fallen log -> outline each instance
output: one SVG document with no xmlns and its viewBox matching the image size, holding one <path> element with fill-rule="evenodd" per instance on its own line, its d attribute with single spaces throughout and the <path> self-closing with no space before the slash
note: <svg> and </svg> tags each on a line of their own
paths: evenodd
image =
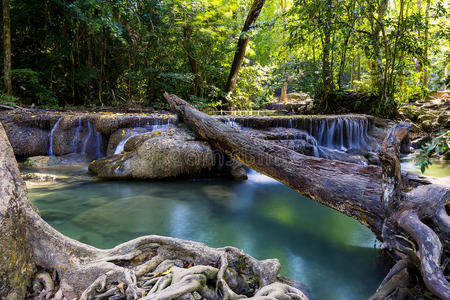
<svg viewBox="0 0 450 300">
<path fill-rule="evenodd" d="M 415 271 L 419 271 L 426 287 L 436 296 L 442 299 L 450 299 L 450 285 L 446 278 L 449 273 L 447 266 L 449 247 L 448 236 L 450 224 L 447 208 L 450 203 L 450 191 L 448 185 L 432 184 L 428 179 L 410 180 L 413 176 L 409 174 L 402 175 L 399 157 L 399 148 L 402 141 L 407 135 L 411 125 L 404 123 L 396 124 L 390 131 L 383 144 L 380 156 L 382 167 L 360 165 L 306 156 L 264 140 L 253 138 L 244 132 L 228 126 L 215 118 L 199 111 L 177 96 L 165 93 L 165 97 L 173 110 L 197 135 L 218 149 L 247 166 L 287 185 L 301 194 L 354 218 L 373 231 L 382 244 L 382 248 L 387 250 L 398 263 L 392 269 L 372 299 L 394 298 L 405 291 L 399 281 L 407 281 Z M 406 270 L 402 276 L 396 276 Z"/>
</svg>

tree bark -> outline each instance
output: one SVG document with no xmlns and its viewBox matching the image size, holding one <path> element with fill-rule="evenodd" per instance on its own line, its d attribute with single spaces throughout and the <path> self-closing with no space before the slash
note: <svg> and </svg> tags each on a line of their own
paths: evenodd
<svg viewBox="0 0 450 300">
<path fill-rule="evenodd" d="M 431 0 L 427 0 L 425 11 L 425 22 L 424 43 L 424 54 L 423 61 L 424 59 L 423 76 L 423 84 L 427 90 L 428 87 L 428 68 L 429 64 L 428 59 L 429 39 L 429 34 L 430 20 L 429 22 L 430 4 Z"/>
<path fill-rule="evenodd" d="M 11 35 L 10 12 L 10 0 L 2 0 L 3 16 L 3 33 L 4 55 L 4 82 L 7 96 L 12 97 L 12 81 L 10 73 L 12 68 L 11 65 Z"/>
<path fill-rule="evenodd" d="M 230 72 L 225 88 L 225 93 L 233 93 L 236 87 L 237 80 L 238 76 L 243 60 L 245 56 L 247 46 L 249 39 L 249 31 L 251 27 L 256 21 L 265 3 L 265 0 L 254 0 L 246 19 L 239 38 L 236 51 L 234 57 Z"/>
<path fill-rule="evenodd" d="M 192 88 L 192 94 L 198 97 L 200 96 L 200 81 L 199 70 L 198 66 L 197 61 L 194 55 L 194 51 L 191 40 L 191 36 L 193 32 L 193 27 L 190 25 L 185 25 L 183 28 L 183 46 L 187 56 L 192 74 L 194 75 L 194 80 Z"/>
<path fill-rule="evenodd" d="M 420 182 L 409 174 L 401 174 L 399 155 L 400 144 L 407 135 L 411 125 L 406 123 L 401 123 L 393 127 L 383 143 L 380 158 L 383 167 L 366 166 L 306 156 L 266 141 L 251 137 L 246 133 L 226 125 L 220 121 L 197 110 L 175 95 L 164 94 L 173 111 L 177 112 L 187 125 L 202 138 L 218 149 L 247 166 L 280 181 L 303 195 L 341 212 L 357 220 L 374 232 L 377 237 L 396 261 L 404 261 L 413 268 L 420 271 L 425 285 L 433 294 L 443 299 L 450 299 L 450 285 L 445 276 L 446 266 L 441 266 L 442 261 L 446 261 L 449 248 L 448 237 L 450 230 L 450 219 L 445 208 L 450 202 L 450 190 L 448 185 L 432 184 L 427 180 Z M 386 292 L 384 288 L 403 268 L 396 267 L 387 277 L 380 289 Z M 388 292 L 388 296 L 398 291 L 396 287 Z"/>
</svg>

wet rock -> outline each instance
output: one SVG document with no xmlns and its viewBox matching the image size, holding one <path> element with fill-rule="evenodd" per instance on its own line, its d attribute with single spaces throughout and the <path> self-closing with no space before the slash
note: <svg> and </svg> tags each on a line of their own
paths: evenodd
<svg viewBox="0 0 450 300">
<path fill-rule="evenodd" d="M 363 149 L 355 148 L 351 148 L 346 151 L 346 153 L 353 155 L 366 156 L 368 155 L 368 151 Z"/>
<path fill-rule="evenodd" d="M 26 127 L 21 127 L 16 125 L 15 123 L 5 122 L 3 124 L 9 140 L 13 148 L 14 152 L 16 156 L 24 156 L 24 157 L 40 155 L 45 155 L 48 153 L 49 145 L 49 131 L 40 128 Z"/>
<path fill-rule="evenodd" d="M 196 140 L 187 133 L 182 130 L 169 129 L 158 132 L 139 134 L 129 139 L 125 146 L 125 151 L 120 154 L 94 161 L 89 165 L 89 170 L 93 172 L 102 178 L 116 178 L 127 179 L 131 178 L 144 179 L 191 178 L 196 178 L 209 177 L 219 175 L 230 174 L 230 169 L 224 167 L 226 160 L 221 152 L 215 151 L 205 142 Z M 220 165 L 216 164 L 216 153 L 220 156 L 223 163 Z M 236 167 L 233 172 L 237 176 L 242 177 L 241 171 Z"/>
<path fill-rule="evenodd" d="M 36 156 L 27 158 L 25 162 L 24 161 L 24 166 L 32 168 L 42 168 L 55 166 L 62 165 L 71 165 L 83 163 L 90 162 L 90 159 L 86 156 L 74 153 L 73 153 L 62 156 Z"/>
<path fill-rule="evenodd" d="M 58 126 L 54 127 L 52 154 L 59 155 L 63 155 L 75 152 L 82 153 L 86 153 L 93 157 L 97 157 L 104 152 L 106 152 L 107 143 L 106 138 L 120 128 L 130 128 L 142 126 L 158 124 L 177 123 L 176 115 L 163 113 L 141 114 L 103 113 L 81 112 L 70 112 L 48 111 L 37 110 L 35 111 L 22 111 L 0 112 L 0 119 L 6 130 L 16 155 L 25 157 L 43 155 L 49 154 L 49 147 L 50 131 L 58 121 Z"/>
<path fill-rule="evenodd" d="M 233 159 L 230 160 L 231 164 L 230 169 L 230 174 L 235 180 L 244 181 L 248 179 L 247 172 L 243 164 Z"/>
<path fill-rule="evenodd" d="M 147 125 L 163 124 L 167 124 L 169 123 L 174 124 L 178 123 L 176 115 L 172 114 L 160 114 L 156 113 L 152 114 L 113 114 L 106 113 L 102 114 L 99 114 L 96 119 L 96 126 L 98 131 L 106 135 L 110 135 L 122 128 L 126 128 L 143 127 Z"/>
<path fill-rule="evenodd" d="M 352 155 L 344 152 L 338 151 L 333 151 L 322 147 L 320 150 L 320 157 L 326 158 L 329 159 L 336 160 L 353 163 L 356 164 L 364 165 L 368 165 L 368 161 L 367 158 L 361 155 Z"/>
<path fill-rule="evenodd" d="M 279 140 L 271 141 L 279 145 L 299 153 L 310 156 L 316 156 L 318 153 L 317 146 L 311 144 L 304 140 L 298 139 L 294 139 L 296 140 Z"/>
<path fill-rule="evenodd" d="M 366 157 L 368 161 L 368 164 L 373 165 L 381 165 L 378 154 L 373 152 L 369 152 Z"/>
<path fill-rule="evenodd" d="M 70 153 L 81 152 L 81 147 L 84 136 L 85 137 L 90 133 L 86 132 L 88 127 L 86 123 L 82 121 L 82 117 L 74 115 L 68 115 L 66 116 L 62 116 L 60 121 L 55 129 L 53 136 L 53 145 L 52 150 L 54 155 L 64 155 Z"/>
<path fill-rule="evenodd" d="M 25 181 L 44 182 L 48 182 L 55 181 L 57 178 L 57 176 L 52 174 L 34 173 L 24 173 L 23 172 L 22 177 Z"/>
<path fill-rule="evenodd" d="M 110 136 L 107 148 L 106 156 L 110 156 L 114 155 L 116 150 L 119 143 L 126 140 L 132 136 L 133 135 L 140 133 L 144 133 L 148 131 L 144 128 L 123 128 L 116 131 Z"/>
<path fill-rule="evenodd" d="M 33 156 L 33 157 L 26 158 L 28 159 L 24 162 L 25 167 L 38 168 L 46 167 L 50 166 L 58 164 L 60 160 L 59 159 L 55 157 L 45 156 Z"/>
</svg>

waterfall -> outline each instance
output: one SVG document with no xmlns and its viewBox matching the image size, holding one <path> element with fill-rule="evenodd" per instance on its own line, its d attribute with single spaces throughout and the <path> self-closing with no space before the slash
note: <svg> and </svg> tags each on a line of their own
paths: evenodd
<svg viewBox="0 0 450 300">
<path fill-rule="evenodd" d="M 102 140 L 102 138 L 101 133 L 96 130 L 95 132 L 96 144 L 96 158 L 99 158 L 103 156 L 101 148 Z"/>
<path fill-rule="evenodd" d="M 62 118 L 61 116 L 54 125 L 51 130 L 50 135 L 49 142 L 49 146 L 48 155 L 50 156 L 54 156 L 53 151 L 53 139 L 54 133 L 56 129 Z"/>
<path fill-rule="evenodd" d="M 88 142 L 92 135 L 92 126 L 89 120 L 87 121 L 88 127 L 88 132 L 83 142 L 83 145 L 81 153 L 82 155 L 86 155 L 86 151 Z"/>
<path fill-rule="evenodd" d="M 81 132 L 82 128 L 82 122 L 80 118 L 78 118 L 78 124 L 77 128 L 75 132 L 74 138 L 72 142 L 72 148 L 74 153 L 76 153 L 78 148 L 78 142 L 79 136 Z"/>
<path fill-rule="evenodd" d="M 153 125 L 142 127 L 133 128 L 131 134 L 126 138 L 120 141 L 116 147 L 114 154 L 115 155 L 122 153 L 126 144 L 131 138 L 140 134 L 147 133 L 152 133 L 159 130 L 163 130 L 172 127 L 172 124 L 170 123 L 170 119 L 166 119 L 168 120 L 156 120 Z"/>
<path fill-rule="evenodd" d="M 307 125 L 301 126 L 305 130 L 318 141 L 319 145 L 332 149 L 344 151 L 352 148 L 367 149 L 369 140 L 368 131 L 370 125 L 367 119 L 363 118 L 341 117 L 333 119 L 310 119 Z"/>
<path fill-rule="evenodd" d="M 114 155 L 116 155 L 122 153 L 124 150 L 125 145 L 128 141 L 131 138 L 139 134 L 140 133 L 134 133 L 125 139 L 120 141 L 115 150 Z"/>
<path fill-rule="evenodd" d="M 229 126 L 237 129 L 241 129 L 241 125 L 237 122 L 236 123 L 236 118 L 234 117 L 232 117 L 228 119 L 225 122 L 225 124 Z"/>
</svg>

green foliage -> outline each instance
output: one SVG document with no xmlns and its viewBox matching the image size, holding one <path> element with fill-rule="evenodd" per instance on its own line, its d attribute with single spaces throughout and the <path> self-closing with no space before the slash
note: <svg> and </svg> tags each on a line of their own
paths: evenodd
<svg viewBox="0 0 450 300">
<path fill-rule="evenodd" d="M 424 173 L 431 163 L 430 158 L 434 156 L 438 156 L 438 157 L 442 156 L 447 159 L 450 153 L 449 149 L 450 147 L 450 129 L 449 131 L 440 133 L 434 138 L 429 142 L 422 146 L 422 148 L 416 151 L 415 156 L 416 165 L 420 166 L 422 174 Z"/>
<path fill-rule="evenodd" d="M 442 89 L 446 81 L 445 69 L 450 68 L 449 35 L 448 1 L 432 0 L 428 8 L 424 0 L 420 8 L 414 0 L 387 1 L 369 0 L 354 1 L 348 0 L 286 0 L 286 9 L 282 9 L 279 0 L 267 0 L 255 25 L 245 34 L 250 37 L 246 57 L 239 76 L 236 91 L 233 95 L 223 95 L 222 91 L 227 79 L 239 36 L 252 1 L 248 0 L 203 0 L 187 1 L 175 0 L 119 1 L 79 0 L 27 1 L 11 0 L 13 59 L 13 79 L 15 100 L 22 104 L 36 104 L 47 107 L 78 105 L 151 106 L 164 109 L 166 105 L 162 98 L 163 92 L 176 93 L 204 110 L 220 106 L 220 99 L 228 98 L 236 108 L 251 109 L 271 100 L 285 82 L 289 83 L 289 92 L 303 91 L 315 97 L 326 99 L 335 92 L 354 91 L 377 95 L 378 101 L 370 104 L 371 112 L 390 115 L 398 103 L 426 96 L 429 90 Z M 352 109 L 366 108 L 364 102 L 358 102 Z M 382 3 L 389 3 L 384 12 Z M 426 71 L 428 82 L 423 84 Z"/>
<path fill-rule="evenodd" d="M 271 76 L 273 72 L 274 66 L 262 66 L 258 63 L 245 66 L 241 69 L 236 90 L 230 100 L 234 108 L 249 110 L 260 106 L 264 103 L 270 100 L 273 93 L 273 83 L 271 80 Z"/>
<path fill-rule="evenodd" d="M 14 107 L 15 107 L 19 99 L 16 97 L 10 97 L 3 93 L 4 92 L 0 90 L 0 104 L 9 106 Z"/>
<path fill-rule="evenodd" d="M 16 88 L 16 100 L 24 98 L 32 98 L 36 100 L 38 105 L 48 108 L 53 108 L 58 107 L 58 103 L 57 99 L 53 96 L 51 91 L 41 84 L 41 74 L 37 72 L 30 69 L 15 69 L 10 72 L 14 84 Z"/>
</svg>

